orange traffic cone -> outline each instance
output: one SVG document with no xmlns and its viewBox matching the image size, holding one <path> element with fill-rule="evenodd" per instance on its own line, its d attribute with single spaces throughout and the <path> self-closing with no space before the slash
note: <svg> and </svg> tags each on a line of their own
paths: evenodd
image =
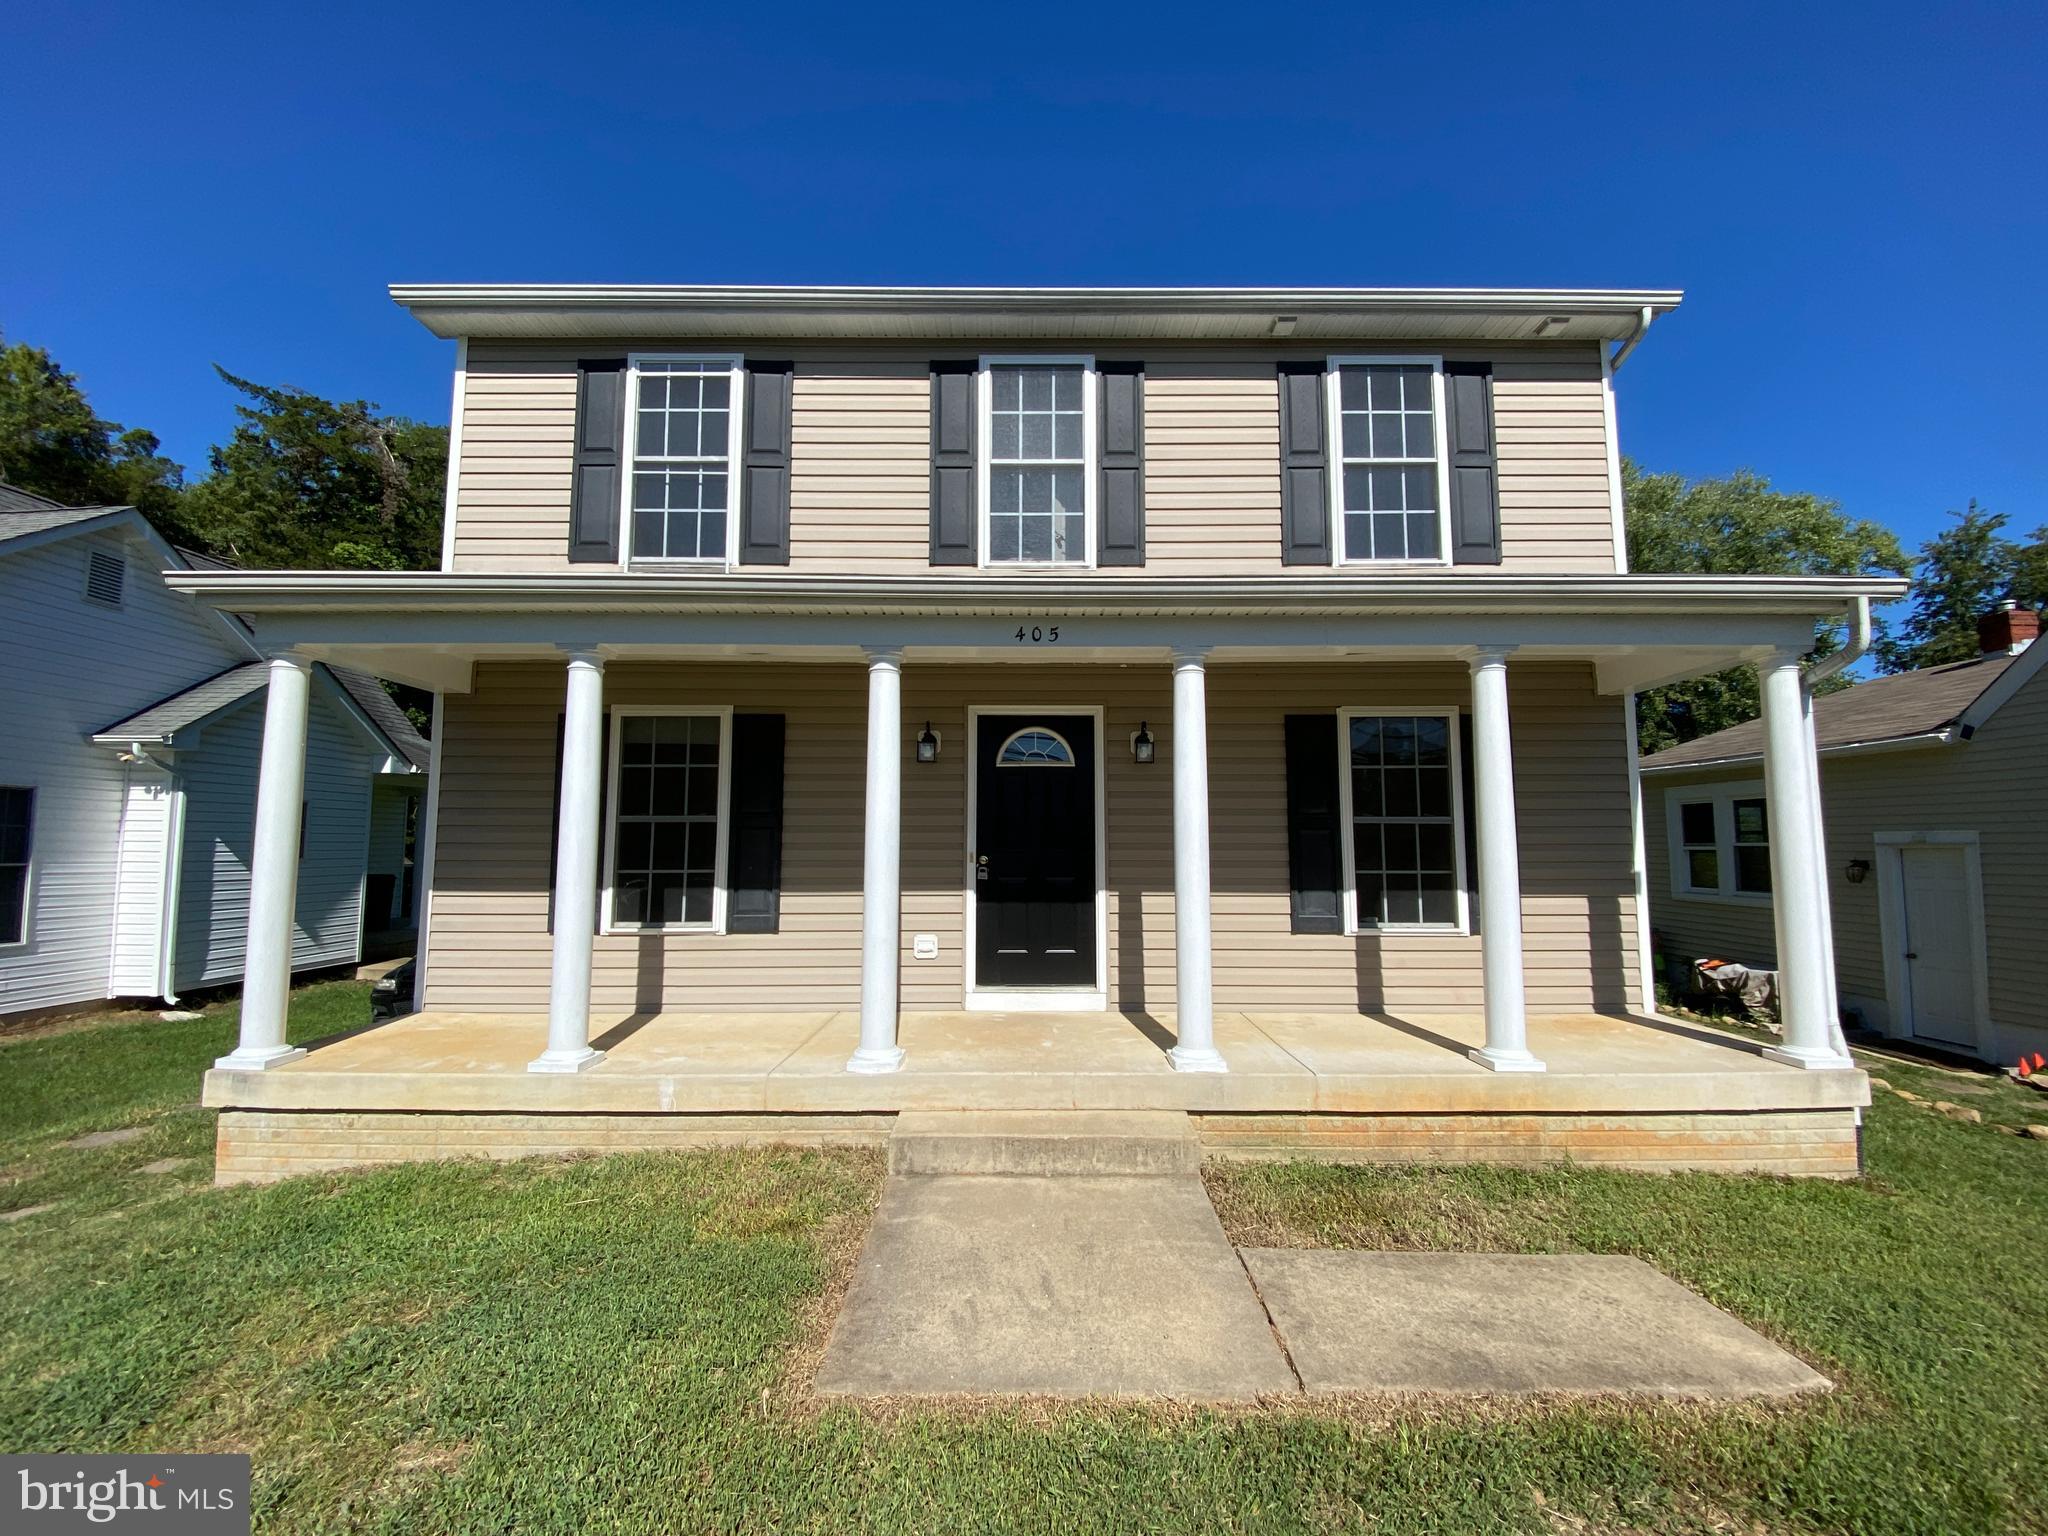
<svg viewBox="0 0 2048 1536">
<path fill-rule="evenodd" d="M 2031 1070 L 2028 1059 L 2023 1053 L 2018 1060 L 2016 1067 L 2016 1076 L 2023 1080 L 2031 1076 Z"/>
</svg>

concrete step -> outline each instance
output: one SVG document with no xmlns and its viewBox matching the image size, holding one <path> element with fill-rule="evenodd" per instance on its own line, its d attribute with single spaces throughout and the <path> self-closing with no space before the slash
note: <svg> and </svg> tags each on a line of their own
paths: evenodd
<svg viewBox="0 0 2048 1536">
<path fill-rule="evenodd" d="M 1190 1173 L 1200 1169 L 1200 1143 L 1188 1114 L 1179 1111 L 906 1111 L 898 1115 L 889 1143 L 889 1171 L 896 1174 L 1059 1175 L 1161 1175 Z"/>
</svg>

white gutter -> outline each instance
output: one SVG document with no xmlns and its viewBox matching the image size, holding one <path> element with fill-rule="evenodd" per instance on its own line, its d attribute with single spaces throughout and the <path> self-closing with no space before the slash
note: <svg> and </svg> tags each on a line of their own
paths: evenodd
<svg viewBox="0 0 2048 1536">
<path fill-rule="evenodd" d="M 1617 348 L 1609 363 L 1608 373 L 1617 372 L 1632 352 L 1645 337 L 1657 314 L 1657 307 L 1646 303 L 1640 307 L 1638 325 L 1634 333 Z"/>
<path fill-rule="evenodd" d="M 652 611 L 767 613 L 794 612 L 1035 612 L 1054 602 L 1073 614 L 1130 614 L 1613 613 L 1717 612 L 1810 614 L 1865 600 L 1893 601 L 1907 592 L 1904 579 L 1866 577 L 1492 574 L 1314 575 L 1218 578 L 1145 577 L 717 576 L 245 571 L 171 571 L 164 574 L 170 588 L 236 613 L 287 611 Z"/>
<path fill-rule="evenodd" d="M 1805 673 L 1804 680 L 1809 692 L 1819 683 L 1841 672 L 1859 660 L 1869 651 L 1873 637 L 1873 628 L 1870 595 L 1859 594 L 1852 599 L 1848 613 L 1848 641 L 1842 649 L 1818 659 Z"/>
<path fill-rule="evenodd" d="M 1863 755 L 1952 745 L 1963 738 L 1954 726 L 1907 736 L 1880 738 L 1817 747 L 1817 756 Z M 1648 775 L 1662 775 L 1712 771 L 1758 764 L 1763 760 L 1759 751 L 1717 758 L 1666 764 L 1643 763 L 1639 772 Z"/>
</svg>

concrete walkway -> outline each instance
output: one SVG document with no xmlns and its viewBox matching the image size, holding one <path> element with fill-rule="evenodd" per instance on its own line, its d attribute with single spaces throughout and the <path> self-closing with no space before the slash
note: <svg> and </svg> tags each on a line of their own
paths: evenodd
<svg viewBox="0 0 2048 1536">
<path fill-rule="evenodd" d="M 1138 1176 L 892 1174 L 816 1380 L 820 1393 L 857 1396 L 1014 1394 L 1225 1401 L 1338 1393 L 1627 1394 L 1719 1399 L 1825 1390 L 1829 1383 L 1782 1349 L 1637 1259 L 1592 1255 L 1545 1256 L 1234 1250 L 1193 1173 Z"/>
</svg>

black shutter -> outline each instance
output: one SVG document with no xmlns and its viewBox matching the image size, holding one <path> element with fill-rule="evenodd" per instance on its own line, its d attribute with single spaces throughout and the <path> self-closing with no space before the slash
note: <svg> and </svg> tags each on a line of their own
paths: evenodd
<svg viewBox="0 0 2048 1536">
<path fill-rule="evenodd" d="M 741 564 L 788 565 L 790 556 L 791 363 L 749 361 L 746 366 L 739 560 Z"/>
<path fill-rule="evenodd" d="M 1145 562 L 1144 535 L 1144 488 L 1143 363 L 1104 363 L 1099 365 L 1099 526 L 1097 565 L 1107 567 L 1142 566 Z"/>
<path fill-rule="evenodd" d="M 1322 363 L 1313 362 L 1279 364 L 1283 545 L 1282 558 L 1285 565 L 1331 565 L 1332 545 L 1329 518 L 1329 459 L 1325 411 L 1325 372 Z"/>
<path fill-rule="evenodd" d="M 625 359 L 579 361 L 568 559 L 580 563 L 617 563 L 620 555 L 620 518 L 623 499 L 623 462 L 627 363 Z"/>
<path fill-rule="evenodd" d="M 1344 928 L 1342 894 L 1342 829 L 1340 825 L 1338 719 L 1334 713 L 1286 715 L 1285 722 L 1288 857 L 1290 870 L 1291 932 L 1341 934 Z"/>
<path fill-rule="evenodd" d="M 931 429 L 930 564 L 974 566 L 978 560 L 976 481 L 977 364 L 969 361 L 934 361 L 932 366 Z"/>
<path fill-rule="evenodd" d="M 1453 563 L 1461 565 L 1499 565 L 1502 558 L 1498 515 L 1491 365 L 1483 362 L 1452 362 L 1444 364 Z"/>
<path fill-rule="evenodd" d="M 734 714 L 730 818 L 728 833 L 728 931 L 735 933 L 773 933 L 779 930 L 779 909 L 784 767 L 785 717 L 779 714 Z"/>
<path fill-rule="evenodd" d="M 548 848 L 547 899 L 547 933 L 554 933 L 554 906 L 558 868 L 561 796 L 566 727 L 564 714 L 558 713 L 556 734 Z M 602 715 L 600 753 L 598 866 L 597 879 L 599 903 L 595 927 L 601 931 L 606 918 L 603 909 L 604 863 L 608 832 L 609 751 L 611 735 L 611 711 L 607 708 Z"/>
</svg>

